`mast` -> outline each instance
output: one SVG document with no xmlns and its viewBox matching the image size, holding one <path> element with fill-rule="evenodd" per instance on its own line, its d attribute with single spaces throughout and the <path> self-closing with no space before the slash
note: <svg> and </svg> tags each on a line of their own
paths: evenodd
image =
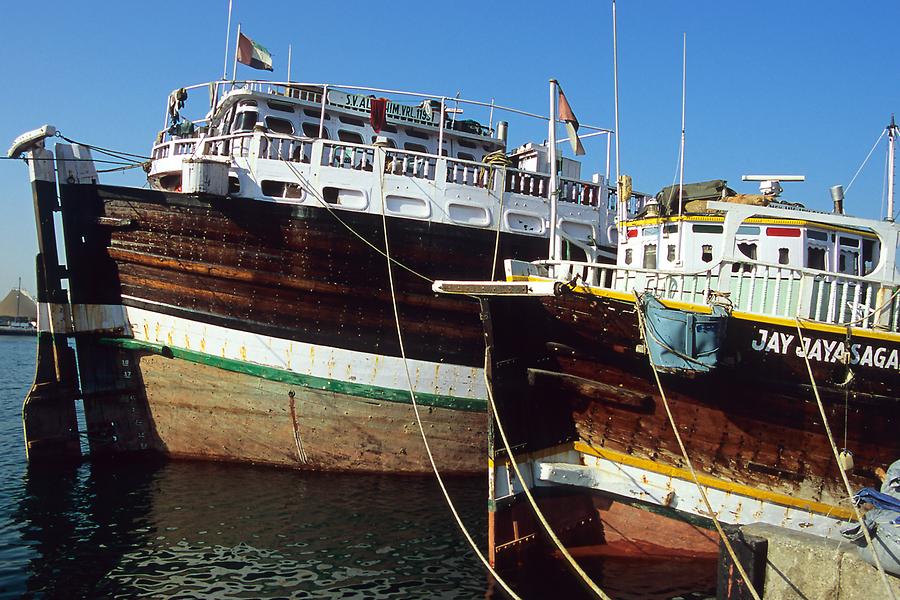
<svg viewBox="0 0 900 600">
<path fill-rule="evenodd" d="M 16 300 L 16 320 L 18 320 L 20 313 L 20 309 L 21 287 L 21 276 L 18 279 L 18 286 Z"/>
<path fill-rule="evenodd" d="M 548 195 L 550 202 L 550 227 L 549 260 L 557 260 L 557 216 L 558 202 L 556 128 L 557 113 L 558 83 L 555 79 L 550 79 L 550 114 L 548 134 L 550 173 L 548 189 Z"/>
<path fill-rule="evenodd" d="M 678 245 L 677 262 L 682 263 L 682 252 L 684 233 L 684 222 L 680 220 L 683 215 L 683 196 L 684 174 L 685 146 L 685 115 L 686 93 L 686 31 L 683 35 L 683 69 L 682 92 L 681 121 L 681 137 L 680 154 L 679 177 L 679 206 Z"/>
<path fill-rule="evenodd" d="M 886 221 L 894 222 L 894 175 L 895 153 L 895 139 L 899 129 L 895 122 L 894 115 L 892 114 L 890 123 L 887 128 L 889 142 L 888 149 L 888 169 L 887 200 L 888 204 Z"/>
<path fill-rule="evenodd" d="M 227 80 L 227 65 L 228 53 L 230 42 L 230 32 L 232 12 L 232 0 L 229 0 L 228 9 L 227 27 L 226 32 L 225 53 L 223 71 L 223 80 Z"/>
<path fill-rule="evenodd" d="M 627 216 L 627 198 L 623 199 L 621 195 L 619 144 L 619 121 L 618 98 L 617 49 L 616 2 L 612 0 L 613 39 L 614 77 L 615 145 L 615 162 L 617 186 L 618 213 L 617 218 L 618 223 L 624 223 Z"/>
</svg>

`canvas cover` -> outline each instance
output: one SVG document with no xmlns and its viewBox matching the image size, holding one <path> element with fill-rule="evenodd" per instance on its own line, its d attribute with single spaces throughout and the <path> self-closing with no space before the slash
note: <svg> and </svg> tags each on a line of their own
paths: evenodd
<svg viewBox="0 0 900 600">
<path fill-rule="evenodd" d="M 735 191 L 728 187 L 726 180 L 710 180 L 701 182 L 684 184 L 682 197 L 685 204 L 692 201 L 704 201 L 717 200 L 736 195 Z M 667 215 L 679 214 L 679 185 L 672 185 L 664 188 L 656 195 L 656 199 L 659 204 L 661 215 Z"/>
</svg>

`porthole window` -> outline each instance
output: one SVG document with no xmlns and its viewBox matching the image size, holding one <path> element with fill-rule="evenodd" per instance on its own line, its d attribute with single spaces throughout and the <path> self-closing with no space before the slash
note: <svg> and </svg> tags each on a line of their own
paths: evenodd
<svg viewBox="0 0 900 600">
<path fill-rule="evenodd" d="M 628 265 L 632 264 L 633 260 L 633 249 L 629 248 L 627 248 L 625 252 L 625 256 L 624 261 L 626 265 Z"/>
</svg>

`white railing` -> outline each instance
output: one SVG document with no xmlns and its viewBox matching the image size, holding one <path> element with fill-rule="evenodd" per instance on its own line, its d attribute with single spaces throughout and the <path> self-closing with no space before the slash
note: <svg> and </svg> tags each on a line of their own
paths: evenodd
<svg viewBox="0 0 900 600">
<path fill-rule="evenodd" d="M 555 278 L 566 281 L 576 279 L 589 285 L 624 293 L 650 291 L 661 298 L 705 306 L 711 293 L 726 294 L 734 310 L 753 314 L 791 319 L 799 318 L 826 324 L 900 332 L 900 283 L 875 281 L 859 277 L 760 263 L 724 261 L 705 271 L 691 273 L 671 272 L 569 261 L 542 261 L 535 263 L 545 275 L 551 269 Z"/>
<path fill-rule="evenodd" d="M 547 198 L 549 191 L 549 175 L 542 174 L 511 168 L 506 168 L 506 178 L 505 191 L 535 197 Z"/>
<path fill-rule="evenodd" d="M 447 183 L 471 186 L 481 188 L 492 188 L 498 176 L 496 174 L 497 168 L 489 166 L 483 163 L 476 162 L 459 159 L 450 159 L 446 159 L 446 179 Z"/>
<path fill-rule="evenodd" d="M 307 138 L 299 138 L 291 136 L 268 133 L 260 138 L 258 158 L 303 163 L 310 163 L 314 140 Z"/>
<path fill-rule="evenodd" d="M 322 148 L 321 166 L 367 171 L 372 171 L 374 167 L 374 147 L 342 142 L 323 141 Z"/>
<path fill-rule="evenodd" d="M 435 181 L 436 176 L 438 157 L 422 153 L 396 149 L 385 149 L 385 173 Z"/>
</svg>

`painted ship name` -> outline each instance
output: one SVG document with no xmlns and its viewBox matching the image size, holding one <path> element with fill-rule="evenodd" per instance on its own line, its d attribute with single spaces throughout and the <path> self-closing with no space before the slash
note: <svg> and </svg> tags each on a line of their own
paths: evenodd
<svg viewBox="0 0 900 600">
<path fill-rule="evenodd" d="M 754 351 L 786 355 L 791 352 L 801 358 L 805 355 L 812 361 L 832 363 L 845 363 L 882 369 L 895 370 L 900 369 L 900 351 L 896 348 L 890 349 L 884 346 L 861 343 L 852 343 L 848 345 L 845 341 L 803 337 L 801 343 L 797 343 L 797 335 L 760 328 L 758 332 L 760 337 L 750 342 Z"/>
</svg>

